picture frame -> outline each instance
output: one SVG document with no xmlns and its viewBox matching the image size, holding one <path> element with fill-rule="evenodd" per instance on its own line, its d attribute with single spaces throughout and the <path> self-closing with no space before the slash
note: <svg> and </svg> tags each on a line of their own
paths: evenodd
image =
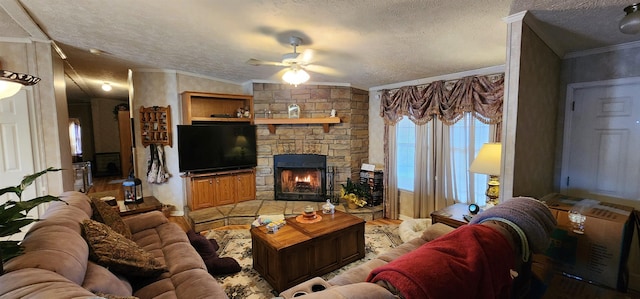
<svg viewBox="0 0 640 299">
<path fill-rule="evenodd" d="M 288 107 L 288 114 L 289 118 L 296 118 L 296 119 L 300 117 L 300 107 L 296 104 L 290 104 Z"/>
</svg>

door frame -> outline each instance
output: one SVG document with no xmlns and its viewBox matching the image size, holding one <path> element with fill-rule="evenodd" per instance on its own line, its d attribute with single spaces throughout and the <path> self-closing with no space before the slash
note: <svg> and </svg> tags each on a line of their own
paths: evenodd
<svg viewBox="0 0 640 299">
<path fill-rule="evenodd" d="M 566 180 L 568 174 L 571 132 L 573 114 L 572 107 L 576 90 L 580 89 L 596 87 L 618 86 L 625 85 L 640 84 L 640 77 L 628 77 L 626 78 L 622 78 L 606 80 L 585 82 L 573 83 L 568 84 L 566 94 L 564 124 L 563 137 L 562 158 L 561 175 L 560 173 L 559 184 L 561 193 L 569 195 Z"/>
</svg>

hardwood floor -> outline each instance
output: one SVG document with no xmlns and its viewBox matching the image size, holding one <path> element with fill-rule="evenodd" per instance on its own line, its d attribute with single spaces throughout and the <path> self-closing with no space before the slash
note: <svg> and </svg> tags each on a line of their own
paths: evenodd
<svg viewBox="0 0 640 299">
<path fill-rule="evenodd" d="M 115 183 L 109 184 L 114 180 L 121 180 L 122 177 L 116 176 L 114 177 L 99 177 L 93 179 L 93 186 L 89 190 L 88 194 L 92 193 L 108 191 L 115 190 L 122 190 L 122 183 Z M 185 232 L 192 228 L 187 220 L 183 217 L 178 217 L 172 216 L 167 218 L 168 220 L 175 223 L 181 227 Z M 403 220 L 383 219 L 378 219 L 374 220 L 366 221 L 366 225 L 381 225 L 400 224 Z M 218 230 L 243 229 L 249 229 L 251 225 L 228 225 L 230 226 L 225 226 L 215 229 Z"/>
</svg>

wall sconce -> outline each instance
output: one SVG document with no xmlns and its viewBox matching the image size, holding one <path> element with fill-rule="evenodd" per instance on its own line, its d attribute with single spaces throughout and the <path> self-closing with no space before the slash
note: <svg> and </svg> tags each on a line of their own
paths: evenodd
<svg viewBox="0 0 640 299">
<path fill-rule="evenodd" d="M 619 28 L 622 33 L 629 34 L 636 34 L 640 33 L 640 3 L 636 3 L 626 7 L 624 10 L 627 14 L 619 21 Z"/>
<path fill-rule="evenodd" d="M 37 84 L 41 79 L 32 75 L 24 74 L 6 70 L 1 70 L 2 66 L 0 63 L 0 99 L 10 97 L 16 94 L 20 90 L 22 86 L 29 86 Z"/>
<path fill-rule="evenodd" d="M 489 181 L 487 182 L 488 186 L 486 193 L 487 198 L 486 205 L 497 205 L 499 201 L 499 177 L 501 170 L 501 143 L 485 143 L 481 148 L 477 156 L 470 166 L 469 171 L 475 173 L 491 175 Z"/>
</svg>

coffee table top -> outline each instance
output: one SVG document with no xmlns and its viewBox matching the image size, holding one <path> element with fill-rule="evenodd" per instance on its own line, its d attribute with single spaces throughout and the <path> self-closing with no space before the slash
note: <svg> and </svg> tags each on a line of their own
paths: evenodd
<svg viewBox="0 0 640 299">
<path fill-rule="evenodd" d="M 251 229 L 251 235 L 266 241 L 272 248 L 280 249 L 304 242 L 308 240 L 326 235 L 339 230 L 347 228 L 360 223 L 364 223 L 364 219 L 336 210 L 334 214 L 325 214 L 318 212 L 322 217 L 321 221 L 314 223 L 300 223 L 295 220 L 296 217 L 285 218 L 287 224 L 282 227 L 275 233 L 268 233 L 265 226 L 255 227 Z"/>
</svg>

